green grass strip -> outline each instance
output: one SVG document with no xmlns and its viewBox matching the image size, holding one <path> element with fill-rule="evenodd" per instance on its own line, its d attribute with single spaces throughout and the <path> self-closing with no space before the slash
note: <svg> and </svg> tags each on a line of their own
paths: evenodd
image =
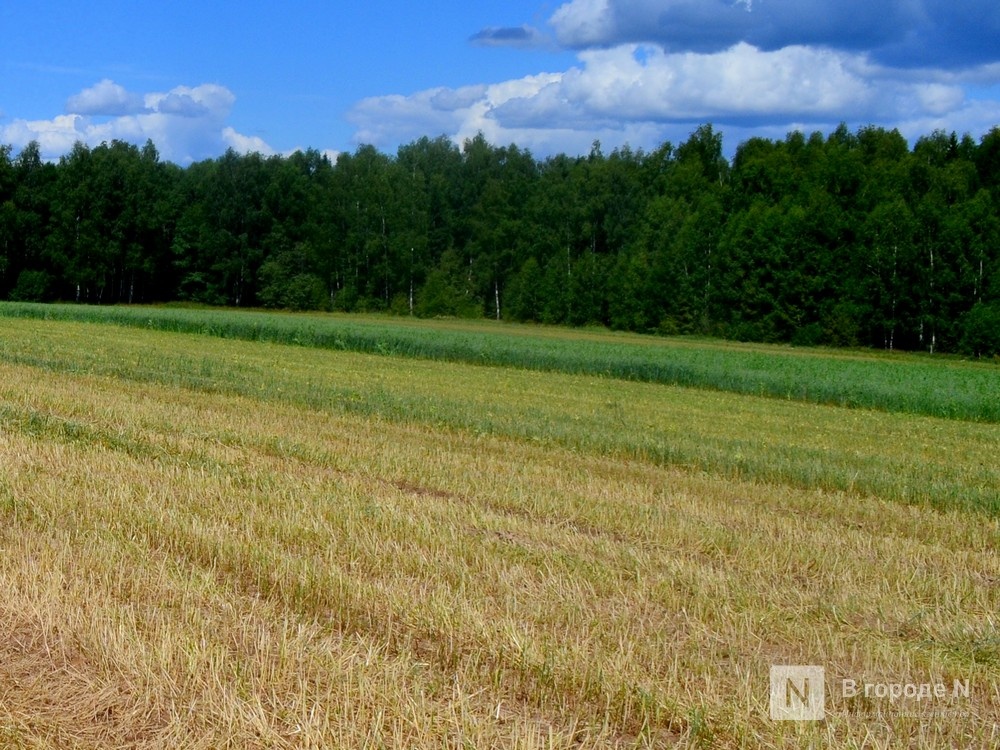
<svg viewBox="0 0 1000 750">
<path fill-rule="evenodd" d="M 982 422 L 1000 422 L 1000 369 L 993 363 L 968 362 L 956 358 L 752 345 L 504 324 L 421 321 L 338 315 L 292 314 L 234 310 L 151 307 L 101 307 L 0 302 L 0 316 L 99 323 L 242 340 L 573 374 L 694 387 L 798 401 Z"/>
<path fill-rule="evenodd" d="M 249 399 L 248 410 L 258 401 L 281 402 L 321 412 L 346 414 L 458 431 L 474 441 L 482 436 L 498 436 L 597 455 L 613 455 L 661 465 L 678 466 L 727 477 L 876 496 L 890 501 L 931 506 L 943 510 L 1000 514 L 1000 467 L 995 460 L 1000 425 L 809 404 L 707 390 L 618 381 L 613 379 L 396 358 L 121 328 L 107 330 L 76 322 L 24 321 L 0 327 L 0 362 L 75 376 L 98 376 Z M 96 442 L 114 449 L 147 450 L 140 430 L 133 440 L 128 430 L 91 425 L 54 423 L 14 405 L 21 399 L 13 398 L 9 411 L 0 410 L 0 427 L 59 440 Z"/>
</svg>

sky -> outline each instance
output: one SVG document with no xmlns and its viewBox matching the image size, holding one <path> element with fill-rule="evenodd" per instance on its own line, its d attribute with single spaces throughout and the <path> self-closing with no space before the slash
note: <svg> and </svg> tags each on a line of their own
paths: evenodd
<svg viewBox="0 0 1000 750">
<path fill-rule="evenodd" d="M 623 145 L 650 150 L 667 141 L 682 143 L 699 124 L 711 123 L 724 134 L 727 152 L 754 135 L 780 140 L 791 130 L 830 132 L 840 123 L 898 128 L 910 141 L 939 129 L 979 137 L 1000 124 L 1000 2 L 989 0 L 526 0 L 415 3 L 402 0 L 366 0 L 349 4 L 308 0 L 277 2 L 211 0 L 144 3 L 115 0 L 11 2 L 0 3 L 0 142 L 18 151 L 34 139 L 47 159 L 57 159 L 79 141 L 94 146 L 117 138 L 141 145 L 151 138 L 164 159 L 183 165 L 234 150 L 272 155 L 313 147 L 332 156 L 368 143 L 387 153 L 422 136 L 447 136 L 459 143 L 480 133 L 497 146 L 514 143 L 538 156 L 587 153 L 596 139 L 606 152 Z"/>
</svg>

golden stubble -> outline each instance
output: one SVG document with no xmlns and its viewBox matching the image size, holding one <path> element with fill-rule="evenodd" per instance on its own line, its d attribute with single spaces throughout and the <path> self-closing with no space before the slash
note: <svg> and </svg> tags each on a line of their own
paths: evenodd
<svg viewBox="0 0 1000 750">
<path fill-rule="evenodd" d="M 995 518 L 885 502 L 876 497 L 749 481 L 437 425 L 321 411 L 286 403 L 9 365 L 0 367 L 0 545 L 0 747 L 611 747 L 986 746 L 999 740 L 997 613 L 1000 609 L 999 529 Z M 971 698 L 945 707 L 833 701 L 824 725 L 778 724 L 768 720 L 768 668 L 777 663 L 822 663 L 831 682 L 972 682 Z M 494 408 L 504 410 L 502 384 Z"/>
</svg>

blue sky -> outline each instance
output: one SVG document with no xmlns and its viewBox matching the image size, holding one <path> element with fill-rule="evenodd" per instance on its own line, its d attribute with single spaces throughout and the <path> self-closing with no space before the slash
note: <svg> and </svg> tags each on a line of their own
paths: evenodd
<svg viewBox="0 0 1000 750">
<path fill-rule="evenodd" d="M 0 4 L 0 142 L 17 148 L 38 139 L 47 158 L 58 158 L 78 140 L 94 145 L 114 137 L 142 144 L 151 137 L 165 158 L 183 164 L 221 154 L 227 148 L 271 154 L 311 147 L 334 154 L 368 142 L 387 152 L 420 136 L 448 135 L 459 142 L 480 132 L 496 144 L 516 143 L 538 154 L 585 153 L 596 138 L 608 149 L 624 144 L 649 149 L 666 140 L 681 142 L 700 123 L 711 122 L 725 134 L 728 149 L 754 134 L 779 139 L 792 129 L 829 131 L 840 122 L 898 127 L 910 139 L 939 128 L 980 136 L 1000 122 L 1000 4 L 995 0 L 528 0 L 419 3 L 373 0 L 350 5 L 318 2 L 182 2 L 147 4 L 110 0 L 61 2 L 37 1 Z"/>
</svg>

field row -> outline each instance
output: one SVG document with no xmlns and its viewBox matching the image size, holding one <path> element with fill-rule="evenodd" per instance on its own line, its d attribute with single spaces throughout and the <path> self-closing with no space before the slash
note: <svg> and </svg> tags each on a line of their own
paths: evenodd
<svg viewBox="0 0 1000 750">
<path fill-rule="evenodd" d="M 982 363 L 926 356 L 749 345 L 612 333 L 592 330 L 573 331 L 532 326 L 460 321 L 426 321 L 335 315 L 298 315 L 242 311 L 144 307 L 107 307 L 0 303 L 0 316 L 105 323 L 149 329 L 273 343 L 581 375 L 596 375 L 626 380 L 697 387 L 774 398 L 977 421 L 1000 422 L 1000 370 L 995 363 Z"/>
<path fill-rule="evenodd" d="M 721 392 L 590 377 L 330 351 L 87 324 L 24 320 L 3 324 L 0 361 L 31 366 L 56 373 L 85 373 L 287 403 L 335 414 L 351 414 L 457 430 L 470 435 L 510 437 L 540 445 L 640 460 L 663 466 L 683 466 L 723 476 L 830 490 L 940 508 L 1000 514 L 1000 464 L 996 460 L 1000 425 L 840 408 Z"/>
</svg>

